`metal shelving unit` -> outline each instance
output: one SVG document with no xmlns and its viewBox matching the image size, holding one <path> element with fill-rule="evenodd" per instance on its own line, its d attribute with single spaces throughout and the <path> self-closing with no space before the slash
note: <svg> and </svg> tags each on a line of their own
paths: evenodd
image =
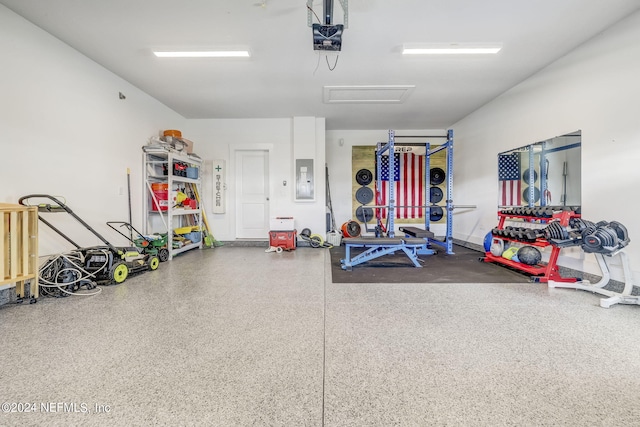
<svg viewBox="0 0 640 427">
<path fill-rule="evenodd" d="M 200 230 L 200 238 L 198 242 L 192 243 L 179 247 L 173 247 L 174 229 L 189 226 L 196 226 L 202 231 L 202 210 L 200 195 L 202 194 L 201 183 L 202 160 L 196 157 L 160 147 L 144 146 L 143 151 L 144 190 L 143 205 L 145 216 L 143 233 L 165 232 L 169 233 L 169 261 L 174 256 L 195 248 L 201 249 L 203 245 L 203 234 Z M 174 195 L 178 190 L 195 194 L 196 206 L 188 208 L 174 206 Z M 176 169 L 175 165 L 185 165 L 196 170 L 197 178 L 191 178 L 175 174 Z M 165 211 L 163 200 L 158 198 L 153 189 L 153 184 L 167 184 L 167 200 Z"/>
</svg>

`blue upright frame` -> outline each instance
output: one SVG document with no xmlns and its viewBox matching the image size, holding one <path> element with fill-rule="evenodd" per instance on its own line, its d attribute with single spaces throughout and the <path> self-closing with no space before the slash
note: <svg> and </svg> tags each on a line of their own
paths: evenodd
<svg viewBox="0 0 640 427">
<path fill-rule="evenodd" d="M 445 242 L 430 239 L 430 241 L 445 248 L 448 254 L 454 254 L 453 249 L 453 211 L 454 207 L 453 202 L 453 130 L 447 130 L 447 142 L 432 150 L 431 151 L 429 141 L 425 143 L 426 150 L 425 159 L 425 187 L 427 204 L 425 210 L 425 229 L 429 231 L 430 223 L 430 213 L 431 206 L 430 191 L 426 190 L 430 188 L 430 156 L 442 150 L 446 150 L 447 165 L 446 178 L 447 182 L 446 189 L 446 216 L 447 220 Z M 376 160 L 377 167 L 376 176 L 376 184 L 377 194 L 381 194 L 382 189 L 381 176 L 381 156 L 388 152 L 389 157 L 388 222 L 387 237 L 395 237 L 395 211 L 396 207 L 395 200 L 395 177 L 393 172 L 395 168 L 394 148 L 395 144 L 395 132 L 389 129 L 389 139 L 386 144 L 382 143 L 377 143 Z"/>
</svg>

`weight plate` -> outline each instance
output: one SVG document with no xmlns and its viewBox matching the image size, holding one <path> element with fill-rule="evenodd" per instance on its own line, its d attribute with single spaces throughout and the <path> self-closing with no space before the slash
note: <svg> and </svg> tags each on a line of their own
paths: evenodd
<svg viewBox="0 0 640 427">
<path fill-rule="evenodd" d="M 443 169 L 439 168 L 435 167 L 437 168 L 431 168 L 430 173 L 430 183 L 433 185 L 438 185 L 445 181 L 445 173 Z"/>
<path fill-rule="evenodd" d="M 367 187 L 360 187 L 356 192 L 355 197 L 356 199 L 359 203 L 364 205 L 369 203 L 373 200 L 374 196 L 373 190 L 371 188 Z"/>
<path fill-rule="evenodd" d="M 443 209 L 437 206 L 432 206 L 430 209 L 430 220 L 435 222 L 441 220 L 443 217 Z"/>
<path fill-rule="evenodd" d="M 373 219 L 374 217 L 374 212 L 372 208 L 369 208 L 360 206 L 356 210 L 356 217 L 360 222 L 367 223 Z"/>
<path fill-rule="evenodd" d="M 365 186 L 371 183 L 373 179 L 373 176 L 370 170 L 366 169 L 360 169 L 356 174 L 355 178 L 357 183 L 361 185 Z"/>
<path fill-rule="evenodd" d="M 443 196 L 443 192 L 442 191 L 439 187 L 431 187 L 430 190 L 430 199 L 431 203 L 438 203 L 442 200 Z"/>
<path fill-rule="evenodd" d="M 540 190 L 536 187 L 534 187 L 534 198 L 533 202 L 535 203 L 539 201 L 540 199 Z M 529 188 L 531 187 L 527 187 L 523 192 L 522 196 L 524 202 L 528 202 L 529 200 Z"/>
<path fill-rule="evenodd" d="M 526 169 L 523 173 L 522 178 L 525 182 L 529 182 L 529 177 L 530 169 Z M 534 183 L 537 182 L 538 178 L 538 174 L 537 171 L 534 170 Z"/>
</svg>

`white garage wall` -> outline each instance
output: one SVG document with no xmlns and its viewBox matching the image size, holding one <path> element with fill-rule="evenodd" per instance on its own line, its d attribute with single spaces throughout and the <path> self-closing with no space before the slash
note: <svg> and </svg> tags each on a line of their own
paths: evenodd
<svg viewBox="0 0 640 427">
<path fill-rule="evenodd" d="M 289 119 L 212 119 L 188 120 L 182 135 L 194 142 L 194 151 L 205 161 L 220 159 L 225 161 L 227 169 L 226 209 L 224 214 L 212 214 L 213 193 L 211 176 L 208 172 L 204 178 L 204 193 L 207 216 L 215 238 L 221 241 L 230 241 L 235 240 L 236 213 L 235 208 L 234 166 L 231 152 L 238 147 L 260 149 L 271 148 L 270 192 L 270 217 L 283 216 L 293 216 L 298 233 L 304 228 L 309 228 L 312 232 L 324 235 L 325 227 L 325 177 L 324 173 L 325 155 L 325 123 L 323 118 L 305 117 L 296 117 Z M 295 182 L 294 163 L 296 158 L 314 159 L 315 201 L 295 202 Z"/>
<path fill-rule="evenodd" d="M 157 135 L 162 129 L 183 127 L 185 121 L 183 117 L 47 33 L 0 5 L 0 51 L 3 55 L 0 70 L 0 147 L 2 156 L 0 202 L 17 204 L 19 197 L 29 194 L 42 193 L 65 197 L 69 207 L 108 239 L 118 243 L 118 236 L 104 224 L 110 220 L 128 221 L 127 168 L 131 168 L 131 179 L 134 226 L 141 227 L 142 167 L 141 148 L 151 135 Z M 83 247 L 100 243 L 66 214 L 49 214 L 50 220 Z M 40 255 L 70 250 L 71 246 L 41 224 L 40 229 Z M 127 97 L 119 100 L 119 91 Z"/>
<path fill-rule="evenodd" d="M 637 220 L 640 205 L 637 188 L 640 178 L 640 72 L 640 12 L 632 15 L 454 125 L 456 146 L 455 157 L 455 179 L 456 197 L 477 204 L 479 208 L 471 214 L 461 216 L 456 224 L 455 237 L 480 244 L 484 236 L 496 223 L 497 177 L 497 153 L 577 130 L 582 130 L 582 194 L 583 218 L 590 220 L 616 220 L 627 226 L 632 242 L 628 249 L 635 277 L 640 278 L 640 224 Z M 592 273 L 600 272 L 593 256 L 574 250 L 561 252 L 560 264 Z M 612 276 L 619 281 L 623 278 L 619 267 Z M 620 263 L 616 257 L 613 264 Z"/>
</svg>

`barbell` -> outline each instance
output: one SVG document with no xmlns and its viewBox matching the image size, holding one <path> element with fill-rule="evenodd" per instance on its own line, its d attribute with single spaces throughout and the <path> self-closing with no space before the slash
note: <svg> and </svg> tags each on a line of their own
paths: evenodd
<svg viewBox="0 0 640 427">
<path fill-rule="evenodd" d="M 461 205 L 441 206 L 435 205 L 428 205 L 394 206 L 394 209 L 411 208 L 429 209 L 429 214 L 430 220 L 435 222 L 441 220 L 444 215 L 443 208 L 451 210 L 456 209 L 474 209 L 478 207 L 475 205 Z M 366 206 L 362 205 L 356 209 L 356 216 L 359 221 L 367 223 L 373 217 L 373 209 L 390 209 L 390 205 L 376 205 Z"/>
<path fill-rule="evenodd" d="M 396 208 L 432 208 L 434 207 L 447 208 L 447 206 L 429 205 L 408 205 L 406 206 L 394 206 L 394 210 Z M 473 209 L 477 208 L 477 205 L 451 205 L 450 210 L 457 209 Z M 369 208 L 390 208 L 390 205 L 370 205 L 364 206 L 362 207 Z"/>
</svg>

